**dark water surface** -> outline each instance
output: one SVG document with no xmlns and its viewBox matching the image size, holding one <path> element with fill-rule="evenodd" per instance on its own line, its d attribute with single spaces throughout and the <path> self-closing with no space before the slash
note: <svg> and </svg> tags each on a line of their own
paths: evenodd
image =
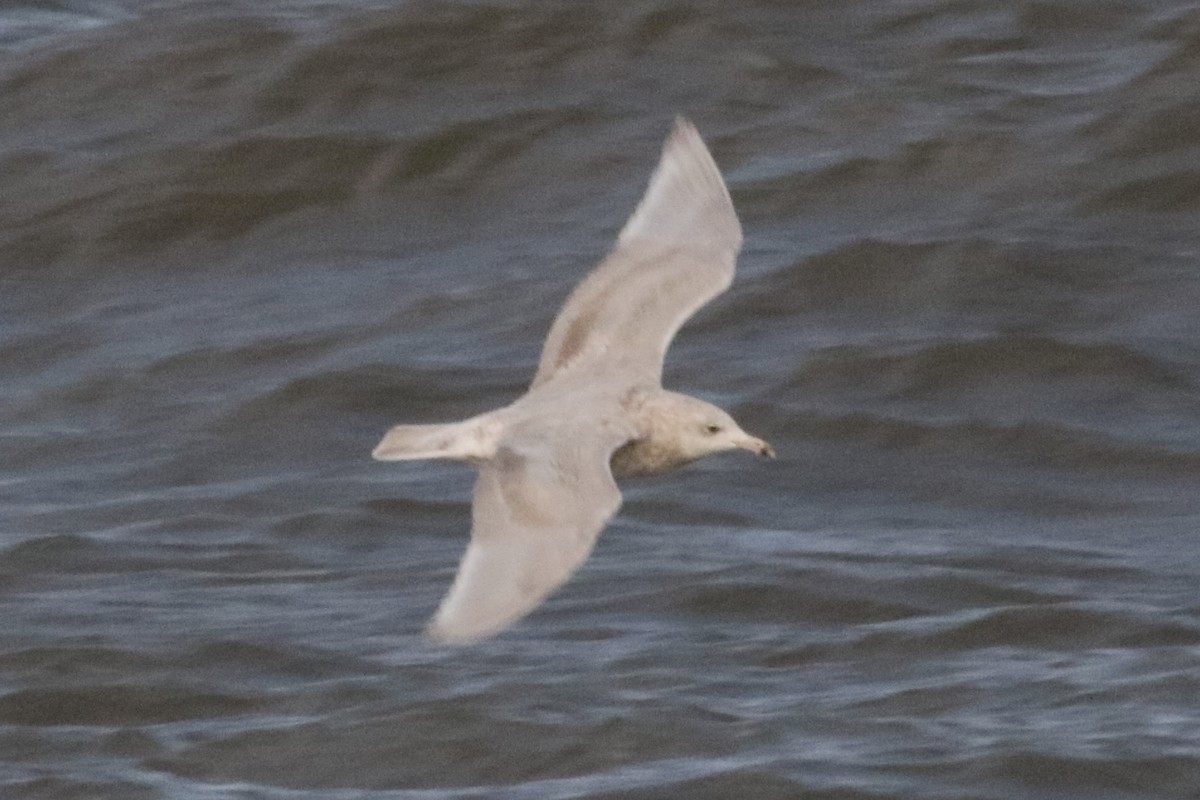
<svg viewBox="0 0 1200 800">
<path fill-rule="evenodd" d="M 261 798 L 271 800 L 489 798 L 1200 798 L 1200 9 L 1195 2 L 935 0 L 713 3 L 113 2 L 5 3 L 0 21 L 0 796 L 7 798 Z M 730 455 L 627 488 L 627 504 L 577 578 L 512 632 L 468 650 L 440 650 L 419 637 L 465 546 L 471 471 L 450 464 L 373 464 L 367 454 L 390 423 L 452 419 L 509 402 L 525 388 L 555 308 L 608 245 L 641 192 L 675 112 L 693 117 L 725 170 L 748 235 L 737 283 L 685 328 L 668 362 L 668 385 L 723 403 L 782 454 L 770 465 Z"/>
</svg>

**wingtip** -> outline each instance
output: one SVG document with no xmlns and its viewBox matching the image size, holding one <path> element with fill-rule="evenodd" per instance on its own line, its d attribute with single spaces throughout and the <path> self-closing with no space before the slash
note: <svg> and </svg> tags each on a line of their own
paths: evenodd
<svg viewBox="0 0 1200 800">
<path fill-rule="evenodd" d="M 670 245 L 727 250 L 735 255 L 741 246 L 742 232 L 725 183 L 711 154 L 694 124 L 686 117 L 677 115 L 664 144 L 660 159 L 642 200 L 620 233 L 619 242 L 642 239 Z"/>
<path fill-rule="evenodd" d="M 672 129 L 668 137 L 668 142 L 677 139 L 700 139 L 699 133 L 694 124 L 685 116 L 677 114 L 674 118 Z"/>
<path fill-rule="evenodd" d="M 454 585 L 424 628 L 423 635 L 428 642 L 441 646 L 456 647 L 468 646 L 492 637 L 504 629 L 515 620 L 487 616 L 488 607 L 483 608 L 464 604 L 456 590 L 460 588 L 464 567 L 461 566 Z"/>
<path fill-rule="evenodd" d="M 424 639 L 433 645 L 448 647 L 461 647 L 471 645 L 492 637 L 500 631 L 491 629 L 481 630 L 459 629 L 448 623 L 439 616 L 435 616 L 426 626 L 423 632 Z"/>
<path fill-rule="evenodd" d="M 437 624 L 436 620 L 430 622 L 423 631 L 423 638 L 431 644 L 438 646 L 447 646 L 451 647 L 462 646 L 472 643 L 476 639 L 458 637 L 453 635 Z"/>
<path fill-rule="evenodd" d="M 702 162 L 706 168 L 711 163 L 711 169 L 719 176 L 719 171 L 708 147 L 694 124 L 687 117 L 676 115 L 673 125 L 664 143 L 662 154 L 662 161 L 681 154 L 688 158 Z"/>
</svg>

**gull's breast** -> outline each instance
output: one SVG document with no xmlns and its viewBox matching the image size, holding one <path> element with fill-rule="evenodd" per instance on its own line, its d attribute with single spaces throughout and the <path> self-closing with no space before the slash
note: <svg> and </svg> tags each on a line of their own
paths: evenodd
<svg viewBox="0 0 1200 800">
<path fill-rule="evenodd" d="M 610 468 L 615 478 L 635 477 L 659 474 L 669 471 L 694 459 L 683 456 L 677 448 L 671 446 L 665 441 L 651 437 L 632 440 L 616 450 L 610 459 Z"/>
</svg>

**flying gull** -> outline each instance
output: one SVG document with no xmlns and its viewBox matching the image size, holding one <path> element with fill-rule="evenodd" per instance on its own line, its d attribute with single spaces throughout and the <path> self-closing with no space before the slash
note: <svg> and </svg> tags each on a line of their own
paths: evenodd
<svg viewBox="0 0 1200 800">
<path fill-rule="evenodd" d="M 500 632 L 535 608 L 579 567 L 622 502 L 615 478 L 658 474 L 713 453 L 739 448 L 773 458 L 771 445 L 744 432 L 724 410 L 698 399 L 661 388 L 664 355 L 677 330 L 694 312 L 730 286 L 742 240 L 741 227 L 716 164 L 691 122 L 678 118 L 643 199 L 619 235 L 615 249 L 571 294 L 551 327 L 530 390 L 510 405 L 457 423 L 393 426 L 372 453 L 379 460 L 449 459 L 469 462 L 480 470 L 473 494 L 471 538 L 453 583 L 426 631 L 434 640 L 465 644 Z"/>
</svg>

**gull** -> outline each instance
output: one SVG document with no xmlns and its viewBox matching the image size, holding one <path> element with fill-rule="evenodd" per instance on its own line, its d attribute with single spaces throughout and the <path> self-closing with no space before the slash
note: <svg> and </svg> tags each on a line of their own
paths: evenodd
<svg viewBox="0 0 1200 800">
<path fill-rule="evenodd" d="M 730 286 L 742 240 L 742 230 L 720 172 L 692 123 L 678 117 L 642 200 L 620 233 L 615 248 L 570 295 L 550 328 L 532 384 L 524 395 L 508 406 L 456 423 L 394 426 L 372 452 L 377 460 L 448 459 L 469 462 L 479 470 L 473 493 L 471 538 L 453 583 L 425 632 L 434 640 L 449 644 L 470 643 L 498 633 L 528 614 L 572 575 L 590 553 L 604 526 L 622 504 L 616 478 L 658 474 L 714 453 L 739 449 L 774 458 L 770 444 L 743 431 L 727 412 L 705 401 L 662 388 L 664 354 L 678 329 L 692 314 Z"/>
</svg>

